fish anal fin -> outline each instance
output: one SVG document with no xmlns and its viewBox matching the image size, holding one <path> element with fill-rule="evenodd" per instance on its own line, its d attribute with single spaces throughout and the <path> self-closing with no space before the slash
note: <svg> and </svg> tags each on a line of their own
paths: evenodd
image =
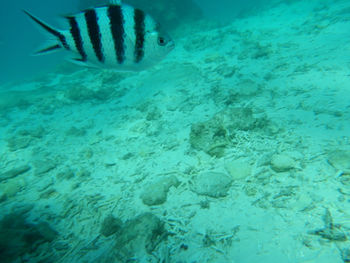
<svg viewBox="0 0 350 263">
<path fill-rule="evenodd" d="M 76 65 L 90 68 L 97 68 L 97 66 L 84 60 L 81 58 L 68 58 L 67 60 L 72 63 Z"/>
<path fill-rule="evenodd" d="M 48 41 L 48 42 L 38 48 L 34 51 L 32 55 L 35 56 L 44 55 L 48 54 L 53 53 L 61 49 L 63 47 L 56 42 L 58 41 Z"/>
</svg>

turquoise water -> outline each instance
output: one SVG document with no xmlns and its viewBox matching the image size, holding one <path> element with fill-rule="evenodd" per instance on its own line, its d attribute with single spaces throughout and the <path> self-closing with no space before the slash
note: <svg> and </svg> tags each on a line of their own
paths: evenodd
<svg viewBox="0 0 350 263">
<path fill-rule="evenodd" d="M 17 20 L 1 16 L 4 34 L 2 53 L 6 60 L 1 61 L 0 134 L 0 262 L 95 262 L 256 263 L 337 263 L 350 262 L 349 230 L 350 226 L 350 81 L 349 68 L 350 38 L 350 4 L 346 1 L 290 1 L 224 2 L 216 7 L 209 1 L 195 4 L 187 0 L 188 10 L 181 12 L 183 5 L 157 1 L 148 7 L 142 0 L 131 4 L 144 5 L 168 28 L 177 46 L 164 60 L 146 70 L 138 72 L 123 72 L 79 67 L 64 61 L 62 53 L 38 57 L 28 55 L 44 38 L 24 17 Z M 33 7 L 28 1 L 22 6 L 55 25 L 54 15 L 70 11 L 70 5 L 59 2 L 50 4 L 33 1 Z M 23 22 L 29 27 L 22 36 L 27 40 L 21 50 L 21 34 L 14 34 L 6 25 L 17 27 Z M 75 3 L 73 10 L 93 3 Z M 164 9 L 171 10 L 166 17 L 160 17 Z"/>
</svg>

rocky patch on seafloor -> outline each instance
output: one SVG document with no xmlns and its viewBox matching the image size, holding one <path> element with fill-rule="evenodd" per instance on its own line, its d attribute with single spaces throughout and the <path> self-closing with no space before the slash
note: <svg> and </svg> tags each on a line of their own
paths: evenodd
<svg viewBox="0 0 350 263">
<path fill-rule="evenodd" d="M 121 85 L 120 82 L 128 76 L 128 73 L 118 72 L 103 71 L 92 75 L 89 71 L 82 70 L 70 75 L 62 77 L 60 80 L 59 86 L 65 87 L 61 92 L 59 99 L 67 103 L 86 102 L 93 102 L 97 103 L 104 102 L 112 98 L 119 98 L 123 96 L 127 93 L 128 89 L 128 85 Z"/>
<path fill-rule="evenodd" d="M 98 86 L 94 87 L 87 87 L 75 86 L 68 89 L 64 92 L 64 96 L 68 99 L 72 101 L 78 102 L 95 101 L 105 101 L 111 98 L 115 94 L 115 90 L 113 88 L 107 87 Z"/>
<path fill-rule="evenodd" d="M 21 84 L 17 87 L 21 90 L 11 90 L 0 92 L 0 112 L 8 113 L 15 109 L 24 110 L 30 110 L 34 114 L 39 114 L 50 115 L 54 113 L 57 108 L 61 105 L 61 101 L 57 100 L 57 91 L 54 86 L 47 85 L 49 83 L 28 82 L 28 86 L 24 86 L 23 88 Z"/>
<path fill-rule="evenodd" d="M 10 151 L 16 151 L 22 149 L 24 149 L 32 145 L 36 140 L 40 140 L 41 139 L 45 136 L 47 132 L 46 131 L 42 126 L 37 126 L 39 127 L 28 129 L 22 129 L 16 132 L 12 135 L 7 138 L 7 145 Z"/>
<path fill-rule="evenodd" d="M 101 233 L 105 236 L 115 235 L 115 249 L 112 249 L 110 255 L 104 255 L 100 258 L 101 262 L 115 262 L 115 257 L 120 261 L 117 262 L 129 262 L 133 261 L 140 262 L 151 262 L 146 260 L 150 255 L 156 251 L 158 246 L 164 241 L 166 240 L 169 233 L 165 228 L 164 223 L 156 216 L 150 213 L 144 213 L 123 223 L 121 220 L 110 215 L 102 222 Z M 113 259 L 114 261 L 108 261 Z"/>
<path fill-rule="evenodd" d="M 32 89 L 27 91 L 23 90 L 19 91 L 13 91 L 11 90 L 7 91 L 5 90 L 0 92 L 0 111 L 8 111 L 12 110 L 16 108 L 21 109 L 26 109 L 37 102 L 42 100 L 43 95 L 45 95 L 45 91 L 41 90 L 43 89 L 33 90 Z"/>
<path fill-rule="evenodd" d="M 57 238 L 58 234 L 47 222 L 32 223 L 27 220 L 27 216 L 25 210 L 20 212 L 15 212 L 10 214 L 4 215 L 0 222 L 0 262 L 6 263 L 15 262 L 20 262 L 17 260 L 22 259 L 22 262 L 53 262 L 52 255 L 50 255 L 51 259 L 49 259 L 49 253 L 40 253 L 38 250 L 40 245 L 44 243 L 51 243 Z M 41 257 L 41 261 L 30 261 L 37 256 Z"/>
<path fill-rule="evenodd" d="M 200 122 L 192 124 L 190 135 L 190 146 L 196 150 L 201 150 L 212 156 L 221 157 L 225 155 L 225 149 L 236 144 L 235 137 L 237 131 L 268 131 L 270 123 L 265 116 L 255 117 L 251 108 L 229 108 L 218 113 L 208 121 Z"/>
<path fill-rule="evenodd" d="M 333 220 L 330 213 L 328 209 L 327 208 L 325 215 L 323 219 L 325 224 L 325 227 L 321 229 L 314 230 L 309 232 L 311 234 L 319 236 L 324 239 L 326 239 L 330 241 L 340 241 L 342 242 L 347 241 L 347 237 L 343 231 L 341 229 L 340 225 L 337 225 L 333 224 Z"/>
<path fill-rule="evenodd" d="M 167 237 L 168 233 L 165 228 L 163 222 L 156 216 L 150 213 L 144 213 L 131 220 L 127 221 L 122 229 L 121 234 L 117 236 L 116 241 L 116 246 L 118 249 L 120 254 L 123 258 L 128 257 L 132 257 L 136 255 L 141 255 L 148 254 L 152 253 L 159 244 Z"/>
</svg>

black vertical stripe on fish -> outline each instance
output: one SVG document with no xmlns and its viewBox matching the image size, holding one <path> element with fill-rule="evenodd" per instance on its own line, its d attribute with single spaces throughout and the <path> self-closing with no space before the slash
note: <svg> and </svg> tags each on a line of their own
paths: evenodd
<svg viewBox="0 0 350 263">
<path fill-rule="evenodd" d="M 74 40 L 74 41 L 76 48 L 81 56 L 82 61 L 86 61 L 87 60 L 87 56 L 85 52 L 83 47 L 83 43 L 81 35 L 80 29 L 77 22 L 75 17 L 67 17 L 68 20 L 70 25 L 70 32 Z"/>
<path fill-rule="evenodd" d="M 135 57 L 135 62 L 137 63 L 141 61 L 143 59 L 144 55 L 144 51 L 145 33 L 145 14 L 142 10 L 138 9 L 135 9 L 134 14 L 134 20 L 135 24 L 134 27 L 136 38 L 135 49 L 134 53 Z"/>
<path fill-rule="evenodd" d="M 102 46 L 100 29 L 98 23 L 98 19 L 96 11 L 92 9 L 90 10 L 85 11 L 85 18 L 91 43 L 92 43 L 94 50 L 95 53 L 97 57 L 100 62 L 104 62 L 104 57 L 102 51 Z"/>
<path fill-rule="evenodd" d="M 43 22 L 39 19 L 32 15 L 28 12 L 24 10 L 22 11 L 27 15 L 44 29 L 48 32 L 50 33 L 59 39 L 63 47 L 67 49 L 68 50 L 70 49 L 67 43 L 65 36 L 58 31 L 54 29 L 48 25 Z"/>
<path fill-rule="evenodd" d="M 112 5 L 108 7 L 108 14 L 110 21 L 111 32 L 113 37 L 114 45 L 116 51 L 116 55 L 118 63 L 121 64 L 124 62 L 125 58 L 125 54 L 124 39 L 125 38 L 124 21 L 122 11 L 122 9 L 120 5 Z"/>
</svg>

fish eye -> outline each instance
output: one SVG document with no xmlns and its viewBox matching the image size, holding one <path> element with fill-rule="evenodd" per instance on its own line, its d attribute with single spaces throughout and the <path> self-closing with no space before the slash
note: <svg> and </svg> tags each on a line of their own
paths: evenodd
<svg viewBox="0 0 350 263">
<path fill-rule="evenodd" d="M 166 39 L 162 37 L 158 37 L 158 44 L 161 46 L 165 46 L 167 43 Z"/>
</svg>

